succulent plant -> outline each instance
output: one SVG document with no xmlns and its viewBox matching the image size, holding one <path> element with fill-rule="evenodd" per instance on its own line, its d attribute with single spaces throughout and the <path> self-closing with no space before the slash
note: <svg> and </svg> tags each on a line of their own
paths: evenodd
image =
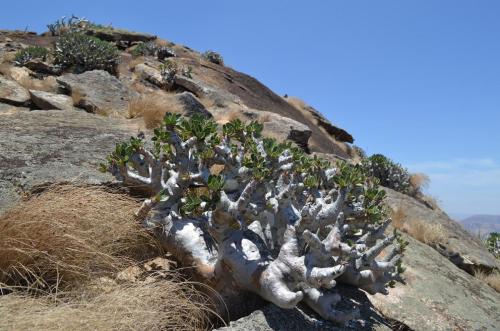
<svg viewBox="0 0 500 331">
<path fill-rule="evenodd" d="M 496 232 L 491 232 L 488 236 L 485 242 L 488 249 L 495 257 L 500 258 L 500 233 Z"/>
<path fill-rule="evenodd" d="M 43 47 L 37 46 L 31 46 L 24 49 L 20 50 L 15 54 L 14 63 L 18 66 L 23 66 L 30 61 L 34 59 L 39 59 L 43 61 L 45 61 L 47 58 L 49 54 L 49 50 Z"/>
<path fill-rule="evenodd" d="M 132 55 L 136 57 L 139 56 L 155 56 L 161 61 L 167 58 L 176 57 L 176 54 L 174 50 L 168 47 L 162 46 L 158 46 L 154 41 L 150 41 L 141 43 L 134 48 L 131 52 Z"/>
<path fill-rule="evenodd" d="M 204 52 L 202 56 L 207 60 L 212 63 L 220 65 L 224 65 L 223 57 L 218 53 L 214 51 L 210 50 L 209 50 L 205 52 Z"/>
<path fill-rule="evenodd" d="M 184 266 L 193 268 L 213 284 L 232 293 L 234 289 L 252 292 L 283 308 L 291 308 L 303 301 L 324 318 L 339 323 L 358 317 L 357 311 L 344 311 L 335 305 L 342 299 L 335 289 L 336 282 L 357 286 L 371 293 L 386 292 L 403 271 L 400 258 L 407 244 L 397 232 L 386 236 L 385 231 L 390 222 L 383 201 L 385 194 L 366 174 L 363 166 L 340 162 L 333 167 L 325 160 L 307 155 L 289 143 L 261 138 L 262 124 L 255 122 L 246 124 L 238 120 L 231 121 L 221 128 L 212 120 L 199 115 L 187 119 L 176 114 L 167 114 L 160 128 L 155 129 L 149 141 L 142 135 L 119 144 L 102 166 L 124 184 L 146 193 L 148 197 L 136 215 L 144 219 L 144 225 L 153 231 Z"/>
<path fill-rule="evenodd" d="M 65 70 L 70 70 L 77 73 L 98 69 L 105 70 L 113 74 L 116 73 L 116 67 L 119 61 L 120 54 L 115 45 L 91 36 L 88 36 L 77 32 L 65 34 L 59 37 L 56 43 L 54 53 L 54 63 L 61 66 Z"/>
<path fill-rule="evenodd" d="M 368 175 L 376 178 L 380 181 L 380 185 L 382 185 L 402 193 L 412 195 L 413 191 L 410 182 L 410 175 L 408 170 L 381 154 L 376 154 L 364 159 L 362 163 Z"/>
<path fill-rule="evenodd" d="M 80 32 L 88 28 L 92 24 L 89 20 L 72 15 L 68 20 L 63 16 L 62 18 L 57 20 L 53 23 L 47 25 L 47 29 L 48 28 L 52 36 L 59 36 L 67 33 Z"/>
</svg>

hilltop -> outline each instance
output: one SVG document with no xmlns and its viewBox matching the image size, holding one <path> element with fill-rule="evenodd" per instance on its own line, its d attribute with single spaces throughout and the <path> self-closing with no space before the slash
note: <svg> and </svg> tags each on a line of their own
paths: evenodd
<svg viewBox="0 0 500 331">
<path fill-rule="evenodd" d="M 225 292 L 208 282 L 203 286 L 193 285 L 192 280 L 206 279 L 189 273 L 188 259 L 179 259 L 174 249 L 166 249 L 140 227 L 134 216 L 145 196 L 137 187 L 124 187 L 109 173 L 100 172 L 99 167 L 119 144 L 133 136 L 152 136 L 167 112 L 193 118 L 198 116 L 221 125 L 239 119 L 244 123 L 261 122 L 263 136 L 285 141 L 308 157 L 319 156 L 333 163 L 357 164 L 367 158 L 353 145 L 355 137 L 298 98 L 278 95 L 251 76 L 224 65 L 222 55 L 212 51 L 202 53 L 153 35 L 92 24 L 78 27 L 79 33 L 94 38 L 88 41 L 102 48 L 98 57 L 75 61 L 83 49 L 71 48 L 60 59 L 56 45 L 65 35 L 62 24 L 43 34 L 29 32 L 0 30 L 0 259 L 0 310 L 9 330 L 38 327 L 46 329 L 159 329 L 163 327 L 177 329 L 203 329 L 230 323 L 234 330 L 262 329 L 403 330 L 494 330 L 500 322 L 500 294 L 483 279 L 475 277 L 480 272 L 494 276 L 500 268 L 498 260 L 475 238 L 465 231 L 415 186 L 385 188 L 384 202 L 392 211 L 393 226 L 401 230 L 403 241 L 410 242 L 402 259 L 405 270 L 402 280 L 384 294 L 375 294 L 341 283 L 335 287 L 344 297 L 353 299 L 341 305 L 357 307 L 362 315 L 355 321 L 340 326 L 325 321 L 305 306 L 284 310 L 248 293 L 239 294 L 234 302 L 222 305 L 216 292 Z M 9 285 L 12 269 L 24 276 L 16 285 L 27 286 L 37 294 L 19 293 Z M 211 270 L 197 270 L 202 276 Z M 35 266 L 26 272 L 21 267 Z"/>
</svg>

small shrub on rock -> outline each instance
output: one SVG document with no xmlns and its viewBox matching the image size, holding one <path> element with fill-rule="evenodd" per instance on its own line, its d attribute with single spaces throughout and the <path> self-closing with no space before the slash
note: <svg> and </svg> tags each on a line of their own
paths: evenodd
<svg viewBox="0 0 500 331">
<path fill-rule="evenodd" d="M 30 46 L 17 52 L 14 59 L 14 63 L 19 66 L 23 66 L 28 62 L 34 59 L 40 59 L 44 62 L 46 60 L 49 54 L 49 52 L 46 48 L 38 46 Z"/>
<path fill-rule="evenodd" d="M 486 245 L 488 249 L 495 257 L 500 258 L 500 233 L 496 232 L 491 232 L 486 240 Z"/>
<path fill-rule="evenodd" d="M 81 73 L 87 71 L 98 69 L 107 71 L 114 74 L 116 71 L 116 67 L 119 61 L 119 52 L 116 46 L 110 43 L 101 40 L 97 38 L 79 33 L 69 33 L 60 37 L 56 43 L 54 54 L 54 62 L 59 65 L 76 73 Z"/>
<path fill-rule="evenodd" d="M 222 65 L 224 64 L 223 57 L 218 53 L 214 51 L 210 50 L 207 51 L 203 53 L 203 57 L 210 62 L 214 63 L 215 64 Z"/>
<path fill-rule="evenodd" d="M 154 42 L 150 41 L 148 42 L 144 42 L 136 46 L 131 52 L 134 57 L 143 56 L 155 56 L 161 61 L 167 58 L 176 57 L 175 51 L 170 48 L 163 46 L 159 46 Z"/>
<path fill-rule="evenodd" d="M 363 166 L 369 175 L 378 179 L 382 185 L 402 193 L 412 195 L 412 190 L 410 182 L 410 175 L 408 170 L 381 154 L 375 154 L 362 161 Z"/>
</svg>

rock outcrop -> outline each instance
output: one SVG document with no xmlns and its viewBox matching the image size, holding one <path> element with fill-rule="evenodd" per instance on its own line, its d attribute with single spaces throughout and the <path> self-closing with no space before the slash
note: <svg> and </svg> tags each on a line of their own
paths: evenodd
<svg viewBox="0 0 500 331">
<path fill-rule="evenodd" d="M 115 112 L 122 114 L 126 113 L 129 100 L 138 94 L 129 89 L 118 79 L 107 72 L 102 70 L 94 70 L 85 72 L 81 74 L 66 74 L 56 79 L 66 90 L 69 94 L 78 95 L 76 102 L 76 106 L 82 108 L 91 113 L 108 114 Z"/>
<path fill-rule="evenodd" d="M 65 74 L 56 78 L 64 95 L 28 89 L 17 83 L 26 78 L 52 76 L 60 74 L 50 64 L 39 61 L 29 62 L 28 68 L 11 67 L 8 76 L 0 74 L 0 213 L 13 206 L 22 194 L 51 183 L 72 182 L 80 184 L 103 184 L 114 180 L 111 176 L 98 172 L 98 166 L 117 144 L 139 133 L 138 120 L 125 120 L 129 102 L 142 92 L 136 85 L 150 92 L 163 93 L 182 106 L 181 112 L 187 116 L 197 113 L 216 118 L 236 111 L 239 118 L 264 122 L 264 135 L 292 141 L 304 149 L 333 161 L 350 157 L 339 143 L 351 143 L 355 140 L 349 133 L 333 124 L 311 106 L 297 107 L 275 93 L 254 78 L 225 66 L 215 65 L 201 59 L 200 54 L 182 46 L 172 44 L 179 64 L 192 68 L 192 77 L 176 75 L 173 91 L 165 91 L 159 70 L 149 63 L 160 64 L 154 59 L 147 59 L 127 69 L 131 54 L 122 53 L 125 63 L 119 78 L 98 70 L 77 74 Z M 496 330 L 500 324 L 500 295 L 484 283 L 471 276 L 476 270 L 489 271 L 500 268 L 498 261 L 475 239 L 439 209 L 432 209 L 411 197 L 387 189 L 387 204 L 393 209 L 403 208 L 407 218 L 442 225 L 446 239 L 441 242 L 431 242 L 427 245 L 408 237 L 410 244 L 403 259 L 406 270 L 403 284 L 398 284 L 385 295 L 368 295 L 361 291 L 339 284 L 336 289 L 346 294 L 361 311 L 361 319 L 341 327 L 320 320 L 307 309 L 284 310 L 271 305 L 265 306 L 246 317 L 231 323 L 231 330 L 364 330 Z M 16 51 L 30 45 L 51 46 L 55 38 L 17 31 L 0 31 L 0 62 L 7 63 Z M 118 44 L 122 49 L 136 42 L 155 40 L 156 36 L 115 29 L 90 29 L 87 33 Z M 89 113 L 79 111 L 73 106 L 74 102 Z M 117 118 L 106 118 L 110 113 L 118 114 Z"/>
<path fill-rule="evenodd" d="M 425 245 L 410 237 L 405 238 L 410 242 L 403 258 L 403 264 L 407 269 L 403 275 L 405 280 L 403 284 L 397 284 L 386 296 L 378 294 L 368 296 L 374 307 L 386 317 L 400 322 L 417 331 L 438 330 L 497 330 L 500 323 L 500 294 L 490 287 L 457 267 L 429 246 Z"/>
<path fill-rule="evenodd" d="M 137 133 L 137 129 L 124 121 L 96 116 L 85 112 L 52 110 L 50 111 L 30 111 L 0 112 L 0 208 L 6 208 L 16 200 L 19 193 L 28 192 L 40 185 L 51 183 L 68 182 L 97 184 L 112 181 L 112 176 L 98 172 L 98 166 L 113 149 L 116 143 L 124 140 Z"/>
<path fill-rule="evenodd" d="M 30 99 L 30 96 L 27 90 L 16 82 L 12 80 L 6 78 L 0 75 L 0 102 L 1 102 L 13 105 L 23 105 L 27 104 Z"/>
<path fill-rule="evenodd" d="M 496 258 L 490 253 L 487 250 L 481 242 L 475 238 L 456 222 L 452 220 L 442 211 L 438 209 L 432 209 L 413 198 L 390 189 L 386 188 L 387 195 L 386 202 L 393 210 L 402 209 L 405 215 L 405 221 L 416 220 L 424 222 L 428 224 L 439 224 L 443 228 L 445 240 L 441 242 L 431 242 L 430 245 L 460 268 L 471 274 L 478 270 L 489 271 L 496 269 L 500 269 L 500 264 Z"/>
<path fill-rule="evenodd" d="M 41 110 L 57 109 L 62 110 L 74 110 L 75 108 L 73 105 L 73 99 L 69 96 L 61 94 L 56 94 L 48 92 L 33 90 L 29 90 L 31 101 Z"/>
</svg>

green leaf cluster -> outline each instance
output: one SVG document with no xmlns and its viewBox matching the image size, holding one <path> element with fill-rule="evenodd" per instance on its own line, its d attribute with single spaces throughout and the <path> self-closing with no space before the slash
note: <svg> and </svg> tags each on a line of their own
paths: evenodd
<svg viewBox="0 0 500 331">
<path fill-rule="evenodd" d="M 99 69 L 100 70 L 105 70 L 113 74 L 116 73 L 116 68 L 119 62 L 120 53 L 114 44 L 77 32 L 73 32 L 60 36 L 56 42 L 56 46 L 54 52 L 54 63 L 61 66 L 64 69 L 69 69 L 76 73 L 81 73 L 87 71 Z"/>
<path fill-rule="evenodd" d="M 49 50 L 43 47 L 39 46 L 30 46 L 26 48 L 18 51 L 15 55 L 14 62 L 17 66 L 22 66 L 26 65 L 26 63 L 34 59 L 39 59 L 43 61 L 45 61 L 50 53 Z"/>
<path fill-rule="evenodd" d="M 202 54 L 202 55 L 206 60 L 212 63 L 220 65 L 224 65 L 224 61 L 222 56 L 218 53 L 214 51 L 210 50 L 206 51 Z"/>
</svg>

